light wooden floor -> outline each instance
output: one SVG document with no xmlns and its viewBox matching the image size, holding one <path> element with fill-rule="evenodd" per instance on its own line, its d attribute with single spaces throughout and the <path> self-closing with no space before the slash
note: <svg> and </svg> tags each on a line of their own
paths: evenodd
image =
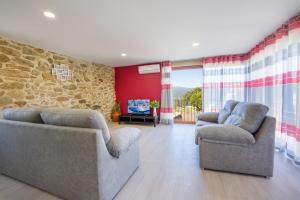
<svg viewBox="0 0 300 200">
<path fill-rule="evenodd" d="M 275 168 L 274 177 L 269 179 L 259 177 L 212 171 L 208 170 L 202 171 L 199 167 L 199 160 L 198 147 L 194 143 L 194 125 L 178 125 L 171 126 L 165 126 L 161 125 L 155 128 L 144 126 L 138 126 L 142 131 L 142 136 L 140 141 L 141 157 L 140 167 L 116 197 L 115 200 L 200 200 L 204 199 L 219 200 L 239 200 L 280 199 L 293 200 L 300 199 L 300 170 L 294 166 L 281 153 L 275 153 Z M 57 198 L 47 193 L 7 177 L 0 175 L 0 200 L 57 200 Z M 119 125 L 112 125 L 113 128 Z"/>
</svg>

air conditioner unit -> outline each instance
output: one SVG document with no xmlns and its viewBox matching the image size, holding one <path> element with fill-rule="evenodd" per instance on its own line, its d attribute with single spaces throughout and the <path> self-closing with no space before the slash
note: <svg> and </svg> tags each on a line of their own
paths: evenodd
<svg viewBox="0 0 300 200">
<path fill-rule="evenodd" d="M 152 65 L 139 66 L 138 68 L 139 74 L 143 74 L 156 73 L 160 73 L 160 65 L 158 64 L 154 64 Z"/>
</svg>

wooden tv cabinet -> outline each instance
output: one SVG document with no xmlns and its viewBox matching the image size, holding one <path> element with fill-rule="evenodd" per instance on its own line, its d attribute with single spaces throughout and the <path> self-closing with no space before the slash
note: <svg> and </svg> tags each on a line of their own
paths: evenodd
<svg viewBox="0 0 300 200">
<path fill-rule="evenodd" d="M 140 124 L 152 124 L 155 128 L 157 123 L 158 125 L 158 117 L 151 116 L 145 115 L 121 115 L 119 118 L 119 124 L 123 123 Z"/>
</svg>

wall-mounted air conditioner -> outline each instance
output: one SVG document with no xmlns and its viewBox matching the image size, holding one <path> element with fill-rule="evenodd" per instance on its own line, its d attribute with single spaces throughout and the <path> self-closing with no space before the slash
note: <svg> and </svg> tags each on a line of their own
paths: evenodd
<svg viewBox="0 0 300 200">
<path fill-rule="evenodd" d="M 143 74 L 156 73 L 160 73 L 160 65 L 158 64 L 152 64 L 154 65 L 149 65 L 139 66 L 138 68 L 139 74 Z"/>
</svg>

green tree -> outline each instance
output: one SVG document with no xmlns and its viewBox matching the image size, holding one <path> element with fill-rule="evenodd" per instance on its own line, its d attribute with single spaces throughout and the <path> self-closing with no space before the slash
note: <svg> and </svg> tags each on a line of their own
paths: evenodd
<svg viewBox="0 0 300 200">
<path fill-rule="evenodd" d="M 190 105 L 194 107 L 199 111 L 202 109 L 202 88 L 198 87 L 186 93 L 183 97 L 183 103 L 186 105 Z"/>
</svg>

